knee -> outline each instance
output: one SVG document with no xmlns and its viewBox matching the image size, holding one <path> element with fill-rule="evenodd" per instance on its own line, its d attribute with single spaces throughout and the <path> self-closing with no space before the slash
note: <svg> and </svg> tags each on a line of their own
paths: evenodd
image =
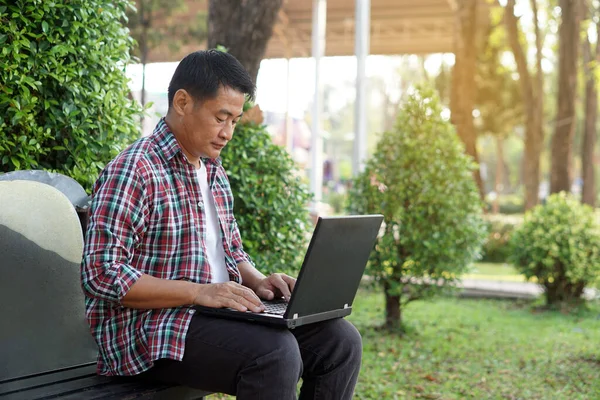
<svg viewBox="0 0 600 400">
<path fill-rule="evenodd" d="M 269 374 L 272 378 L 281 380 L 280 384 L 284 384 L 289 381 L 295 385 L 302 375 L 303 365 L 302 359 L 298 343 L 294 336 L 288 331 L 282 331 L 275 334 L 266 336 L 261 345 L 261 350 L 255 361 L 259 369 L 272 371 Z"/>
<path fill-rule="evenodd" d="M 347 363 L 360 366 L 362 355 L 362 337 L 356 328 L 349 322 L 343 319 L 338 319 L 334 325 L 332 334 L 336 339 L 336 347 L 335 351 L 339 359 L 346 360 Z"/>
</svg>

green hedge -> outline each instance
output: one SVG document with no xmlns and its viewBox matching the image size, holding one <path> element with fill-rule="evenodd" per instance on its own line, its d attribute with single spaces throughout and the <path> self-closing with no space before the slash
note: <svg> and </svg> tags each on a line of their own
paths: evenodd
<svg viewBox="0 0 600 400">
<path fill-rule="evenodd" d="M 88 190 L 105 164 L 129 143 L 139 136 L 139 118 L 141 110 L 135 101 L 130 100 L 125 68 L 129 60 L 129 50 L 133 42 L 126 28 L 122 25 L 129 2 L 124 0 L 82 0 L 60 1 L 24 0 L 0 0 L 0 172 L 24 169 L 43 169 L 60 172 L 75 178 Z"/>
<path fill-rule="evenodd" d="M 586 286 L 600 281 L 600 229 L 592 208 L 582 204 L 570 194 L 552 194 L 544 205 L 539 205 L 527 212 L 523 223 L 513 234 L 510 241 L 512 249 L 510 260 L 520 272 L 528 278 L 535 278 L 545 289 L 546 298 L 549 305 L 565 302 L 569 302 L 580 299 Z"/>
<path fill-rule="evenodd" d="M 236 128 L 233 139 L 222 153 L 223 164 L 227 171 L 234 195 L 235 206 L 234 210 L 243 240 L 245 250 L 253 259 L 258 269 L 265 273 L 278 272 L 286 272 L 295 275 L 299 269 L 307 244 L 307 233 L 312 227 L 309 221 L 308 207 L 310 198 L 309 192 L 296 171 L 294 163 L 285 149 L 274 144 L 265 127 L 250 123 L 240 123 Z"/>
</svg>

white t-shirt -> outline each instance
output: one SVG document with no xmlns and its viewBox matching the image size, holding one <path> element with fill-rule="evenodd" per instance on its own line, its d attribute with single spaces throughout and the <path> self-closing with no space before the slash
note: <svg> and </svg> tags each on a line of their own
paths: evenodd
<svg viewBox="0 0 600 400">
<path fill-rule="evenodd" d="M 217 214 L 214 197 L 209 187 L 206 165 L 200 160 L 200 168 L 196 170 L 204 203 L 204 215 L 206 224 L 205 243 L 207 252 L 206 256 L 211 269 L 212 278 L 211 283 L 219 283 L 226 282 L 230 280 L 225 263 L 225 255 L 222 236 L 219 221 Z"/>
</svg>

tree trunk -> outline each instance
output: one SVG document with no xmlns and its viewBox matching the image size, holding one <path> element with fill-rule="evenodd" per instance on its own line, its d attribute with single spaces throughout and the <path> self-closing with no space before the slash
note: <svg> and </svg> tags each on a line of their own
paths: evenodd
<svg viewBox="0 0 600 400">
<path fill-rule="evenodd" d="M 582 202 L 594 207 L 596 198 L 595 179 L 595 162 L 594 157 L 596 145 L 596 125 L 598 102 L 598 94 L 592 64 L 593 61 L 589 38 L 587 34 L 583 41 L 583 55 L 586 84 L 585 93 L 585 116 L 584 135 L 581 154 L 582 162 L 582 178 L 583 182 L 582 193 Z M 596 63 L 600 63 L 600 40 L 596 40 L 596 44 L 594 58 Z M 597 25 L 597 32 L 600 32 L 600 21 Z"/>
<path fill-rule="evenodd" d="M 236 57 L 247 70 L 255 83 L 260 63 L 265 53 L 268 42 L 272 35 L 273 27 L 282 4 L 282 0 L 210 0 L 208 18 L 208 48 L 213 48 L 219 45 L 226 47 L 229 53 Z"/>
<path fill-rule="evenodd" d="M 479 161 L 476 144 L 477 137 L 473 122 L 473 112 L 475 100 L 475 85 L 477 42 L 477 0 L 464 0 L 459 2 L 456 12 L 456 30 L 454 42 L 455 46 L 455 63 L 452 74 L 452 86 L 450 104 L 452 122 L 456 127 L 459 136 L 465 145 L 466 153 L 471 156 L 478 165 Z M 472 173 L 481 197 L 484 198 L 484 190 L 479 167 Z"/>
<path fill-rule="evenodd" d="M 502 191 L 503 175 L 505 165 L 504 161 L 503 142 L 503 137 L 499 135 L 496 138 L 496 162 L 495 181 L 494 190 L 496 194 L 492 207 L 492 213 L 496 215 L 499 211 L 499 203 L 500 195 Z"/>
<path fill-rule="evenodd" d="M 555 193 L 562 191 L 570 192 L 572 173 L 573 142 L 575 130 L 575 108 L 577 81 L 578 50 L 580 46 L 580 14 L 581 8 L 579 0 L 560 0 L 560 4 L 562 20 L 559 29 L 559 68 L 556 123 L 555 130 L 552 140 L 550 192 Z"/>
<path fill-rule="evenodd" d="M 400 295 L 390 295 L 389 292 L 390 286 L 389 282 L 384 282 L 385 308 L 385 329 L 391 331 L 395 331 L 400 329 L 402 325 L 401 314 L 401 310 Z"/>
<path fill-rule="evenodd" d="M 537 15 L 537 4 L 535 0 L 531 0 L 536 38 L 536 70 L 535 81 L 530 75 L 525 54 L 524 46 L 520 41 L 520 36 L 517 18 L 514 13 L 515 0 L 508 0 L 505 9 L 505 21 L 509 42 L 517 65 L 526 118 L 525 125 L 525 146 L 523 158 L 523 181 L 525 188 L 525 211 L 538 204 L 539 200 L 540 166 L 540 160 L 544 137 L 542 121 L 543 113 L 543 77 L 541 67 L 541 60 L 542 40 Z"/>
</svg>

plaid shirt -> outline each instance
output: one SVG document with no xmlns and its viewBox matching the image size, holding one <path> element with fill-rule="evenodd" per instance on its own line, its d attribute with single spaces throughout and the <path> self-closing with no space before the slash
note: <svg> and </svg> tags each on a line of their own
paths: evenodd
<svg viewBox="0 0 600 400">
<path fill-rule="evenodd" d="M 183 280 L 208 284 L 211 280 L 210 268 L 205 255 L 206 222 L 204 215 L 204 202 L 194 166 L 187 162 L 174 136 L 162 118 L 152 135 L 137 141 L 108 164 L 98 179 L 93 190 L 93 198 L 81 269 L 87 319 L 99 348 L 98 373 L 104 375 L 135 375 L 149 369 L 155 360 L 162 358 L 181 360 L 184 354 L 185 336 L 194 311 L 191 306 L 152 310 L 127 308 L 120 305 L 123 297 L 143 273 L 164 279 Z M 238 227 L 233 214 L 233 198 L 228 180 L 220 160 L 205 159 L 207 171 L 221 228 L 228 272 L 231 280 L 242 282 L 237 264 L 252 261 L 243 250 Z"/>
</svg>

